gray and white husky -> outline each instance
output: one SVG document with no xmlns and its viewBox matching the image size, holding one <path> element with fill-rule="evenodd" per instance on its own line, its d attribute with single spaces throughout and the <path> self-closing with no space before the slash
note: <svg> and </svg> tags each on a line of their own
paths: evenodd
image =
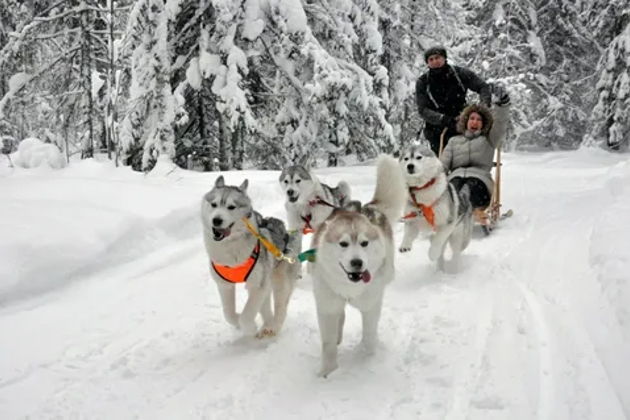
<svg viewBox="0 0 630 420">
<path fill-rule="evenodd" d="M 284 169 L 278 179 L 285 194 L 285 208 L 287 212 L 288 230 L 302 233 L 311 229 L 315 232 L 335 209 L 343 206 L 350 201 L 350 186 L 344 181 L 340 181 L 336 187 L 331 187 L 319 181 L 315 175 L 308 169 L 306 157 L 298 164 Z"/>
<path fill-rule="evenodd" d="M 402 154 L 399 161 L 401 170 L 405 177 L 408 190 L 408 197 L 404 219 L 404 235 L 399 250 L 405 252 L 411 250 L 413 242 L 421 230 L 427 230 L 432 231 L 429 253 L 429 260 L 438 262 L 439 269 L 444 269 L 444 252 L 448 242 L 452 252 L 452 264 L 457 270 L 459 256 L 469 244 L 473 230 L 472 208 L 469 197 L 470 193 L 467 186 L 463 187 L 458 193 L 453 185 L 448 183 L 445 171 L 441 162 L 428 146 L 422 144 L 412 146 Z"/>
<path fill-rule="evenodd" d="M 219 176 L 216 180 L 214 188 L 204 195 L 201 207 L 201 214 L 205 247 L 210 263 L 211 274 L 217 285 L 222 303 L 224 316 L 229 323 L 239 328 L 247 335 L 255 335 L 259 337 L 278 334 L 286 318 L 288 302 L 294 288 L 300 265 L 277 260 L 261 242 L 261 241 L 248 230 L 243 220 L 247 218 L 255 229 L 259 233 L 288 255 L 295 257 L 298 247 L 293 237 L 288 234 L 282 221 L 274 218 L 264 218 L 252 209 L 251 201 L 246 192 L 248 184 L 246 179 L 239 187 L 225 185 L 223 176 Z M 248 293 L 248 298 L 241 313 L 236 313 L 235 302 L 235 288 L 238 283 L 244 283 Z M 264 325 L 257 331 L 255 319 L 260 312 Z M 274 311 L 271 308 L 271 296 L 273 290 Z"/>
<path fill-rule="evenodd" d="M 373 351 L 377 340 L 377 327 L 380 316 L 385 286 L 393 279 L 395 247 L 391 225 L 400 217 L 406 196 L 404 180 L 396 159 L 384 155 L 378 161 L 376 187 L 372 201 L 361 207 L 360 203 L 352 202 L 350 208 L 335 210 L 315 232 L 312 245 L 317 251 L 316 260 L 308 265 L 312 278 L 322 345 L 322 361 L 320 375 L 325 377 L 337 368 L 337 347 L 341 341 L 345 317 L 345 307 L 347 303 L 361 310 L 363 322 L 362 343 L 368 351 Z"/>
</svg>

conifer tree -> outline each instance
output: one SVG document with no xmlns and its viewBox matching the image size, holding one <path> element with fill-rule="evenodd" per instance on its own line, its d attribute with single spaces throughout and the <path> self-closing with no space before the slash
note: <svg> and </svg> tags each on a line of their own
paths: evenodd
<svg viewBox="0 0 630 420">
<path fill-rule="evenodd" d="M 614 24 L 610 27 L 619 34 L 614 38 L 605 52 L 600 64 L 601 72 L 597 84 L 597 104 L 593 110 L 590 122 L 591 128 L 585 138 L 585 144 L 599 144 L 615 150 L 626 150 L 630 144 L 630 59 L 630 9 L 626 9 L 625 12 L 615 17 Z"/>
<path fill-rule="evenodd" d="M 170 66 L 167 48 L 167 17 L 162 0 L 143 0 L 136 3 L 129 18 L 128 35 L 134 42 L 129 43 L 134 46 L 131 58 L 131 74 L 130 93 L 127 106 L 127 112 L 122 123 L 120 138 L 124 161 L 137 169 L 147 170 L 152 168 L 158 156 L 172 157 L 174 153 L 174 135 L 172 125 L 175 118 L 175 105 L 170 83 Z"/>
</svg>

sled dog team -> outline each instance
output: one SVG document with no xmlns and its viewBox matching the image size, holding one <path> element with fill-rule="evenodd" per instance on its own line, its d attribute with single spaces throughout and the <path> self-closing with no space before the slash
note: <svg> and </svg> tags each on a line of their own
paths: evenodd
<svg viewBox="0 0 630 420">
<path fill-rule="evenodd" d="M 472 213 L 466 187 L 457 193 L 448 182 L 442 164 L 427 146 L 413 146 L 402 155 L 399 161 L 383 154 L 378 160 L 376 184 L 372 200 L 364 204 L 351 199 L 350 187 L 343 181 L 333 188 L 319 181 L 304 163 L 290 167 L 281 172 L 279 182 L 285 194 L 288 230 L 280 219 L 264 217 L 254 210 L 247 192 L 247 179 L 239 186 L 226 185 L 223 176 L 218 177 L 213 188 L 203 196 L 201 210 L 204 243 L 210 262 L 210 272 L 218 287 L 225 319 L 247 335 L 272 336 L 279 332 L 286 318 L 288 302 L 301 271 L 299 258 L 303 234 L 313 233 L 311 249 L 315 250 L 314 258 L 309 258 L 308 271 L 312 279 L 322 346 L 321 376 L 326 376 L 337 368 L 337 346 L 342 340 L 346 303 L 356 307 L 362 314 L 362 344 L 369 353 L 374 349 L 385 287 L 394 278 L 394 252 L 393 225 L 404 216 L 405 227 L 400 252 L 410 250 L 414 239 L 423 228 L 432 231 L 429 257 L 443 267 L 445 246 L 450 244 L 453 263 L 470 241 L 472 230 Z M 235 288 L 240 283 L 244 283 L 249 295 L 240 315 L 235 308 Z M 263 325 L 258 329 L 255 319 L 260 312 Z"/>
<path fill-rule="evenodd" d="M 421 230 L 430 231 L 429 260 L 437 262 L 439 269 L 445 268 L 444 254 L 447 244 L 451 250 L 451 264 L 456 270 L 460 255 L 470 243 L 474 216 L 485 226 L 483 209 L 488 208 L 494 185 L 491 174 L 494 152 L 499 147 L 507 129 L 510 100 L 507 90 L 498 84 L 488 85 L 471 70 L 448 64 L 446 48 L 434 45 L 423 53 L 428 69 L 416 82 L 416 99 L 419 114 L 425 121 L 424 133 L 431 146 L 411 146 L 398 161 L 388 155 L 380 157 L 377 164 L 377 178 L 372 200 L 365 204 L 351 200 L 350 186 L 343 181 L 333 188 L 318 181 L 304 163 L 284 169 L 279 180 L 286 196 L 288 231 L 282 221 L 262 216 L 254 210 L 247 194 L 247 179 L 239 186 L 228 186 L 221 175 L 201 202 L 204 240 L 211 267 L 210 271 L 217 284 L 226 320 L 247 334 L 261 337 L 278 334 L 286 317 L 288 302 L 301 271 L 300 260 L 308 260 L 308 271 L 311 275 L 322 344 L 321 376 L 326 376 L 337 368 L 337 346 L 342 340 L 346 302 L 355 307 L 362 313 L 362 343 L 368 352 L 374 348 L 385 286 L 394 278 L 394 248 L 392 227 L 401 217 L 404 222 L 404 235 L 398 251 L 407 253 Z M 248 298 L 240 314 L 235 309 L 235 285 L 245 282 Z M 466 93 L 469 89 L 478 93 L 484 106 L 476 104 L 465 107 Z M 311 249 L 302 253 L 302 236 L 313 232 Z M 258 329 L 255 319 L 260 312 L 263 323 Z M 496 108 L 489 110 L 493 94 Z"/>
</svg>

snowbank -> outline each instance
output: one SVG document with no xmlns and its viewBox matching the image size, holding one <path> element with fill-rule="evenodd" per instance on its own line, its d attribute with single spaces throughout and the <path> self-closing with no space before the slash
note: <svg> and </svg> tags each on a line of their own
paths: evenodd
<svg viewBox="0 0 630 420">
<path fill-rule="evenodd" d="M 3 184 L 0 190 L 8 200 L 3 202 L 1 213 L 7 226 L 0 230 L 7 235 L 0 235 L 0 303 L 12 300 L 19 300 L 61 288 L 78 280 L 88 272 L 127 261 L 177 240 L 184 234 L 194 235 L 198 224 L 198 201 L 202 191 L 196 195 L 172 193 L 163 194 L 162 188 L 166 188 L 164 176 L 155 182 L 141 173 L 85 159 L 52 176 L 48 173 L 25 176 L 26 172 L 18 173 Z M 37 149 L 41 142 L 26 141 L 29 154 L 28 144 Z"/>
<path fill-rule="evenodd" d="M 60 150 L 55 145 L 43 142 L 36 138 L 27 138 L 19 143 L 17 152 L 12 155 L 15 164 L 23 168 L 36 168 L 44 165 L 54 169 L 60 169 L 66 167 L 66 161 Z"/>
</svg>

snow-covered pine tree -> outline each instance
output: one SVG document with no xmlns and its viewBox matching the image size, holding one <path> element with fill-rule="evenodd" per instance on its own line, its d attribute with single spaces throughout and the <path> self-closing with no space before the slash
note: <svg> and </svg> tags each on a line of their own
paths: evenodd
<svg viewBox="0 0 630 420">
<path fill-rule="evenodd" d="M 214 124 L 216 115 L 215 96 L 211 91 L 212 80 L 202 77 L 199 65 L 199 53 L 201 44 L 206 45 L 214 26 L 215 14 L 210 0 L 199 1 L 187 0 L 167 0 L 166 7 L 169 12 L 169 49 L 172 53 L 171 81 L 179 106 L 176 118 L 175 161 L 179 166 L 191 169 L 196 168 L 208 171 L 214 170 L 218 154 L 217 149 L 218 127 Z"/>
<path fill-rule="evenodd" d="M 124 162 L 137 169 L 148 170 L 152 168 L 159 156 L 171 158 L 174 154 L 174 134 L 172 126 L 175 116 L 175 105 L 170 83 L 170 64 L 167 49 L 167 40 L 168 32 L 167 17 L 162 0 L 140 0 L 135 4 L 130 15 L 126 36 L 130 38 L 125 47 L 134 49 L 131 58 L 131 80 L 127 111 L 121 127 L 120 139 Z"/>
<path fill-rule="evenodd" d="M 602 49 L 592 32 L 593 16 L 600 16 L 605 2 L 580 2 L 562 1 L 550 3 L 542 0 L 513 1 L 485 0 L 468 0 L 468 8 L 471 12 L 471 22 L 481 27 L 480 37 L 470 58 L 482 61 L 492 77 L 505 83 L 512 94 L 513 104 L 512 121 L 515 127 L 515 137 L 512 147 L 574 148 L 579 145 L 585 129 L 589 113 L 594 103 L 594 65 L 598 60 Z M 599 20 L 598 27 L 606 26 Z"/>
<path fill-rule="evenodd" d="M 388 70 L 382 63 L 384 48 L 380 22 L 385 13 L 376 0 L 361 0 L 356 4 L 357 14 L 353 21 L 359 41 L 354 46 L 354 55 L 353 60 L 368 74 L 362 77 L 369 77 L 372 93 L 366 99 L 371 103 L 364 114 L 360 108 L 356 109 L 356 116 L 349 121 L 355 125 L 353 132 L 360 132 L 361 126 L 366 125 L 370 128 L 366 133 L 373 142 L 366 142 L 364 136 L 351 135 L 347 142 L 346 153 L 354 153 L 361 159 L 374 156 L 380 152 L 390 153 L 395 149 L 396 141 L 393 128 L 387 118 L 387 112 L 390 107 L 390 79 Z"/>
<path fill-rule="evenodd" d="M 468 48 L 468 52 L 464 54 L 470 62 L 482 66 L 488 79 L 506 85 L 512 96 L 512 123 L 515 129 L 515 138 L 510 138 L 506 143 L 508 149 L 530 143 L 536 143 L 536 134 L 531 131 L 537 126 L 533 123 L 538 117 L 534 115 L 536 111 L 535 103 L 544 99 L 547 89 L 538 86 L 544 78 L 540 73 L 547 59 L 538 34 L 539 29 L 536 13 L 536 6 L 533 0 L 518 1 L 512 0 L 468 0 L 464 6 L 469 10 L 468 22 L 480 29 Z"/>
<path fill-rule="evenodd" d="M 248 99 L 249 93 L 244 81 L 249 73 L 248 55 L 247 51 L 248 46 L 241 36 L 239 31 L 248 29 L 243 24 L 245 9 L 242 4 L 228 0 L 211 0 L 216 16 L 213 28 L 206 28 L 200 40 L 199 55 L 199 66 L 202 77 L 213 79 L 211 90 L 216 98 L 215 104 L 219 133 L 218 137 L 219 165 L 222 170 L 243 167 L 245 142 L 248 134 L 258 131 L 258 123 L 251 110 Z"/>
<path fill-rule="evenodd" d="M 269 2 L 269 7 L 260 7 L 250 14 L 260 18 L 260 34 L 258 39 L 264 44 L 266 58 L 275 66 L 273 76 L 265 79 L 275 95 L 282 100 L 274 120 L 274 128 L 284 147 L 283 160 L 291 160 L 308 154 L 315 158 L 324 157 L 334 166 L 345 153 L 354 152 L 360 157 L 372 156 L 379 150 L 392 150 L 393 132 L 386 118 L 389 79 L 385 68 L 381 65 L 382 41 L 378 26 L 381 11 L 376 1 L 343 1 L 315 3 L 303 5 L 298 1 L 275 1 Z"/>
<path fill-rule="evenodd" d="M 630 145 L 630 8 L 627 7 L 618 14 L 614 15 L 612 24 L 607 27 L 615 36 L 603 55 L 599 68 L 601 72 L 597 84 L 597 104 L 593 110 L 590 121 L 591 127 L 584 140 L 586 145 L 599 145 L 616 150 L 627 150 Z"/>
</svg>

